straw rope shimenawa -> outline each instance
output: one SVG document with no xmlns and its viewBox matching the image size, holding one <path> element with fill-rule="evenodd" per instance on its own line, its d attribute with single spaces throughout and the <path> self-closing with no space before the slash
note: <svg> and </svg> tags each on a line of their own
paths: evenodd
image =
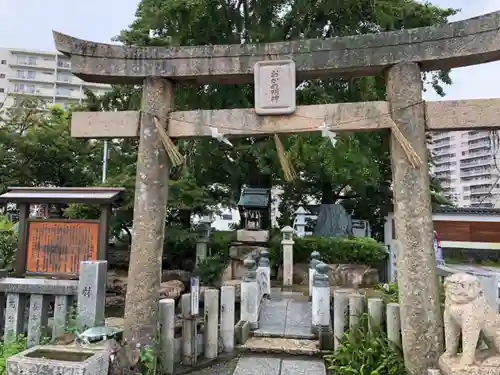
<svg viewBox="0 0 500 375">
<path fill-rule="evenodd" d="M 179 166 L 184 163 L 184 156 L 180 153 L 170 137 L 167 132 L 168 126 L 168 121 L 164 121 L 166 126 L 164 127 L 160 118 L 156 115 L 144 111 L 140 111 L 141 116 L 139 118 L 144 114 L 152 116 L 156 128 L 159 134 L 160 139 L 163 145 L 171 164 L 174 168 Z M 140 125 L 139 123 L 138 129 L 140 129 Z"/>
<path fill-rule="evenodd" d="M 159 133 L 162 142 L 173 167 L 177 167 L 183 164 L 184 158 L 168 135 L 167 130 L 162 124 L 158 116 L 147 113 L 153 117 L 155 125 Z M 416 152 L 411 144 L 393 120 L 391 130 L 396 140 L 399 144 L 413 168 L 420 168 L 423 163 L 422 159 Z M 292 182 L 297 178 L 297 174 L 287 156 L 283 145 L 277 133 L 274 133 L 274 140 L 280 164 L 287 182 Z M 374 116 L 343 122 L 341 123 L 352 123 L 374 119 L 385 116 L 390 116 L 399 111 L 424 103 L 424 101 L 420 101 L 407 106 Z M 212 124 L 204 125 L 221 129 L 232 130 L 239 130 L 239 128 L 235 128 L 224 126 L 219 126 Z M 309 130 L 313 132 L 318 130 L 314 128 L 301 128 L 295 130 L 300 131 Z M 293 115 L 299 117 L 316 120 L 316 118 L 298 115 Z M 188 121 L 176 119 L 176 121 L 193 123 Z M 146 114 L 142 110 L 140 114 Z M 335 128 L 328 130 L 335 131 Z M 260 133 L 256 130 L 256 134 Z"/>
</svg>

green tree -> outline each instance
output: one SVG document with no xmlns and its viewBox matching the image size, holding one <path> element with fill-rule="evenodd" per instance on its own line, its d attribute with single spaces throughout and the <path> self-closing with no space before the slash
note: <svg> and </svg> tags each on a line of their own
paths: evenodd
<svg viewBox="0 0 500 375">
<path fill-rule="evenodd" d="M 135 20 L 127 30 L 122 31 L 116 39 L 130 45 L 168 46 L 255 43 L 311 38 L 322 38 L 370 33 L 446 23 L 448 17 L 456 11 L 408 0 L 384 1 L 361 0 L 333 1 L 320 0 L 315 2 L 274 0 L 268 1 L 233 1 L 214 3 L 207 0 L 144 0 L 139 4 Z M 285 140 L 292 162 L 300 173 L 300 179 L 291 185 L 283 181 L 272 139 L 257 137 L 232 140 L 235 146 L 232 150 L 209 139 L 191 141 L 189 167 L 198 187 L 218 182 L 228 187 L 234 200 L 243 184 L 270 186 L 270 181 L 284 188 L 282 207 L 283 220 L 287 220 L 293 210 L 307 198 L 314 197 L 326 205 L 344 199 L 345 204 L 352 207 L 359 217 L 379 221 L 389 211 L 392 195 L 390 189 L 391 180 L 388 150 L 388 133 L 381 132 L 374 135 L 361 134 L 339 135 L 336 148 L 319 135 L 292 136 Z M 385 100 L 385 83 L 383 77 L 364 77 L 353 79 L 331 79 L 304 81 L 298 91 L 298 104 L 314 104 L 377 100 Z M 183 86 L 176 89 L 176 107 L 180 110 L 197 109 L 244 108 L 253 106 L 253 87 L 249 85 L 206 85 L 202 87 Z M 440 83 L 451 83 L 447 72 L 432 72 L 423 76 L 439 94 L 445 95 Z M 362 202 L 372 198 L 376 193 L 382 209 L 371 210 Z M 431 187 L 439 198 L 439 186 L 435 184 Z"/>
<path fill-rule="evenodd" d="M 4 191 L 8 186 L 54 186 L 69 187 L 86 186 L 95 181 L 100 172 L 99 146 L 93 141 L 83 141 L 70 137 L 70 120 L 71 113 L 56 105 L 47 108 L 47 104 L 38 98 L 25 97 L 18 100 L 16 105 L 3 111 L 0 118 L 0 158 L 2 162 L 0 166 L 0 190 Z"/>
</svg>

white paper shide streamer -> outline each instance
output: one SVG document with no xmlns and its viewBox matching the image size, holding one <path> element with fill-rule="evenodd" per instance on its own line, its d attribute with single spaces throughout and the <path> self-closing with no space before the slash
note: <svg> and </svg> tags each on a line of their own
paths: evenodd
<svg viewBox="0 0 500 375">
<path fill-rule="evenodd" d="M 331 142 L 333 147 L 335 147 L 337 141 L 336 138 L 336 133 L 329 130 L 328 125 L 324 122 L 319 128 L 320 132 L 321 130 L 321 135 L 326 138 L 329 138 Z"/>
<path fill-rule="evenodd" d="M 217 140 L 230 146 L 233 147 L 232 143 L 226 138 L 224 134 L 220 133 L 219 132 L 217 128 L 213 127 L 209 127 L 209 128 L 211 132 L 211 136 L 212 138 Z"/>
</svg>

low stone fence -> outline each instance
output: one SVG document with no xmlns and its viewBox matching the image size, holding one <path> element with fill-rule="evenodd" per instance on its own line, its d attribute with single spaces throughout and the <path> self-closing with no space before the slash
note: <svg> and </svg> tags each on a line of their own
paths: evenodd
<svg viewBox="0 0 500 375">
<path fill-rule="evenodd" d="M 259 258 L 259 266 L 256 268 L 256 262 L 251 258 L 246 259 L 244 263 L 246 270 L 241 283 L 240 316 L 238 321 L 236 315 L 236 288 L 232 286 L 223 286 L 219 289 L 205 289 L 203 299 L 203 309 L 198 315 L 192 316 L 191 296 L 190 292 L 181 296 L 181 306 L 182 329 L 180 334 L 176 334 L 175 325 L 175 301 L 171 299 L 160 299 L 160 331 L 161 361 L 162 371 L 166 374 L 172 374 L 177 366 L 193 366 L 200 362 L 217 359 L 221 355 L 229 355 L 235 351 L 235 344 L 245 342 L 250 330 L 258 327 L 258 319 L 262 300 L 270 295 L 270 271 L 268 255 L 268 251 L 262 251 Z"/>
<path fill-rule="evenodd" d="M 82 329 L 104 324 L 104 298 L 107 263 L 103 261 L 97 262 L 82 262 L 80 270 L 80 280 L 57 280 L 37 278 L 14 278 L 6 277 L 0 278 L 0 315 L 5 341 L 11 341 L 22 335 L 27 335 L 28 347 L 38 345 L 43 338 L 55 338 L 64 334 L 67 327 L 67 323 L 71 313 L 78 317 L 77 328 Z M 49 312 L 53 317 L 49 323 Z M 52 327 L 50 333 L 45 327 Z"/>
<path fill-rule="evenodd" d="M 191 314 L 191 293 L 185 294 L 181 297 L 182 331 L 180 336 L 176 335 L 175 328 L 175 299 L 163 299 L 159 301 L 160 311 L 160 349 L 162 371 L 166 374 L 172 374 L 176 365 L 195 366 L 200 359 L 212 360 L 217 358 L 220 354 L 233 352 L 235 347 L 234 333 L 235 329 L 235 286 L 223 286 L 220 291 L 216 289 L 208 289 L 204 291 L 204 308 L 196 317 Z"/>
<path fill-rule="evenodd" d="M 332 297 L 330 282 L 328 275 L 328 266 L 320 262 L 313 262 L 316 268 L 311 270 L 312 282 L 310 286 L 312 297 L 312 315 L 311 330 L 319 336 L 319 344 L 321 349 L 338 349 L 341 341 L 347 328 L 355 326 L 359 323 L 362 315 L 367 312 L 369 319 L 369 324 L 375 324 L 386 328 L 388 339 L 396 344 L 401 346 L 401 328 L 399 304 L 395 303 L 385 304 L 381 298 L 366 298 L 364 294 L 357 293 L 350 289 L 335 288 Z"/>
</svg>

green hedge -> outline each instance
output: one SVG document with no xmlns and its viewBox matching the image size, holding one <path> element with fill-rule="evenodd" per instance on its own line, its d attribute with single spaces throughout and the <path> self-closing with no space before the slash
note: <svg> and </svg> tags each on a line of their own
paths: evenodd
<svg viewBox="0 0 500 375">
<path fill-rule="evenodd" d="M 196 244 L 199 234 L 193 231 L 172 227 L 166 229 L 164 247 L 164 257 L 166 257 L 168 263 L 175 265 L 180 264 L 182 260 L 189 259 L 195 260 Z M 227 256 L 229 252 L 229 248 L 232 242 L 236 240 L 236 231 L 213 231 L 211 235 L 209 246 L 210 251 L 212 255 L 219 254 Z"/>
<path fill-rule="evenodd" d="M 347 239 L 328 237 L 307 236 L 300 238 L 294 238 L 293 257 L 294 263 L 309 263 L 311 252 L 318 251 L 323 261 L 327 263 L 336 264 L 356 264 L 377 265 L 388 257 L 385 246 L 371 238 L 359 238 Z M 282 264 L 281 238 L 276 237 L 271 241 L 270 248 L 270 260 L 272 265 Z"/>
</svg>

